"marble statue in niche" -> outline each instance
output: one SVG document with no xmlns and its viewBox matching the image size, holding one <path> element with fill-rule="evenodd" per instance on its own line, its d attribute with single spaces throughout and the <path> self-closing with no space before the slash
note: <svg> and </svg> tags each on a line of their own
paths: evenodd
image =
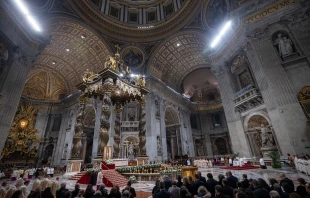
<svg viewBox="0 0 310 198">
<path fill-rule="evenodd" d="M 293 54 L 294 53 L 293 48 L 293 44 L 291 39 L 287 36 L 280 33 L 276 35 L 278 36 L 277 37 L 274 41 L 274 45 L 277 47 L 280 57 L 288 56 Z"/>
</svg>

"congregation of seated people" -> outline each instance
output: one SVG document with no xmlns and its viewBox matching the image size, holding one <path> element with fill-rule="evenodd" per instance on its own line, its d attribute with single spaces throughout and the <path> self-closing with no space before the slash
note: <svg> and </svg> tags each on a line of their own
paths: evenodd
<svg viewBox="0 0 310 198">
<path fill-rule="evenodd" d="M 298 186 L 294 186 L 293 181 L 285 176 L 282 172 L 277 179 L 271 177 L 268 182 L 261 178 L 257 179 L 248 179 L 246 174 L 241 175 L 243 178 L 239 181 L 238 177 L 233 176 L 231 171 L 227 171 L 225 176 L 221 174 L 218 176 L 218 180 L 214 179 L 212 174 L 208 173 L 206 178 L 202 176 L 200 172 L 195 175 L 195 179 L 189 176 L 184 178 L 178 177 L 177 181 L 172 181 L 165 175 L 163 181 L 157 180 L 152 191 L 152 197 L 155 198 L 310 198 L 310 185 L 302 178 L 298 178 Z"/>
</svg>

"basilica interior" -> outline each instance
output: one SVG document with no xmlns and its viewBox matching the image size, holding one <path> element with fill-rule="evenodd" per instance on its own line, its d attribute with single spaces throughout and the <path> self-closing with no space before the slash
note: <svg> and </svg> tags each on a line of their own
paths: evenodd
<svg viewBox="0 0 310 198">
<path fill-rule="evenodd" d="M 0 137 L 1 166 L 5 167 L 16 164 L 36 166 L 71 167 L 70 173 L 77 162 L 81 166 L 100 162 L 104 159 L 112 159 L 121 163 L 142 159 L 144 163 L 163 163 L 184 159 L 201 159 L 233 156 L 247 159 L 255 163 L 261 158 L 270 161 L 270 153 L 276 153 L 280 159 L 287 159 L 287 155 L 310 155 L 310 2 L 306 0 L 107 0 L 1 0 L 0 7 Z"/>
</svg>

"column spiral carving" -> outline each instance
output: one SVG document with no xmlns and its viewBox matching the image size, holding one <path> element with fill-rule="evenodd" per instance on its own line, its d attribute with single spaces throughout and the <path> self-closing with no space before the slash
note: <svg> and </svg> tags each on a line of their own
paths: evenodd
<svg viewBox="0 0 310 198">
<path fill-rule="evenodd" d="M 99 141 L 98 148 L 98 156 L 102 156 L 104 147 L 105 146 L 107 145 L 109 138 L 108 131 L 110 127 L 110 121 L 109 123 L 110 115 L 111 115 L 110 108 L 111 102 L 110 97 L 106 96 L 105 97 L 103 100 L 102 111 L 102 113 L 100 121 Z"/>
<path fill-rule="evenodd" d="M 146 131 L 145 126 L 146 122 L 145 117 L 145 106 L 146 102 L 144 98 L 140 103 L 141 113 L 139 127 L 139 143 L 140 155 L 142 156 L 146 156 L 146 146 L 145 148 L 146 140 L 146 135 L 145 137 Z"/>
<path fill-rule="evenodd" d="M 87 101 L 87 98 L 83 96 L 81 96 L 79 100 L 80 100 L 77 116 L 76 120 L 75 131 L 73 138 L 73 143 L 71 155 L 71 158 L 81 158 L 81 154 L 82 144 L 81 140 L 83 136 L 83 129 L 84 127 L 83 122 L 85 113 L 85 109 Z"/>
<path fill-rule="evenodd" d="M 114 130 L 115 131 L 114 135 L 113 154 L 114 157 L 118 157 L 120 148 L 119 149 L 120 137 L 120 128 L 121 124 L 120 119 L 120 115 L 122 111 L 122 106 L 117 104 L 116 104 L 114 109 L 116 114 Z"/>
</svg>

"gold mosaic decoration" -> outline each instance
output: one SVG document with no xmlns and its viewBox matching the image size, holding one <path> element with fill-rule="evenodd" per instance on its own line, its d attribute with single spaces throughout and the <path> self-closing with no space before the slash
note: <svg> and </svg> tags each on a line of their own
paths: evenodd
<svg viewBox="0 0 310 198">
<path fill-rule="evenodd" d="M 8 135 L 8 137 L 1 155 L 5 158 L 14 158 L 13 154 L 16 156 L 17 153 L 24 155 L 27 157 L 35 157 L 37 150 L 35 144 L 42 140 L 38 137 L 38 130 L 34 128 L 35 126 L 36 117 L 37 109 L 30 105 L 21 105 L 15 117 Z"/>
</svg>

